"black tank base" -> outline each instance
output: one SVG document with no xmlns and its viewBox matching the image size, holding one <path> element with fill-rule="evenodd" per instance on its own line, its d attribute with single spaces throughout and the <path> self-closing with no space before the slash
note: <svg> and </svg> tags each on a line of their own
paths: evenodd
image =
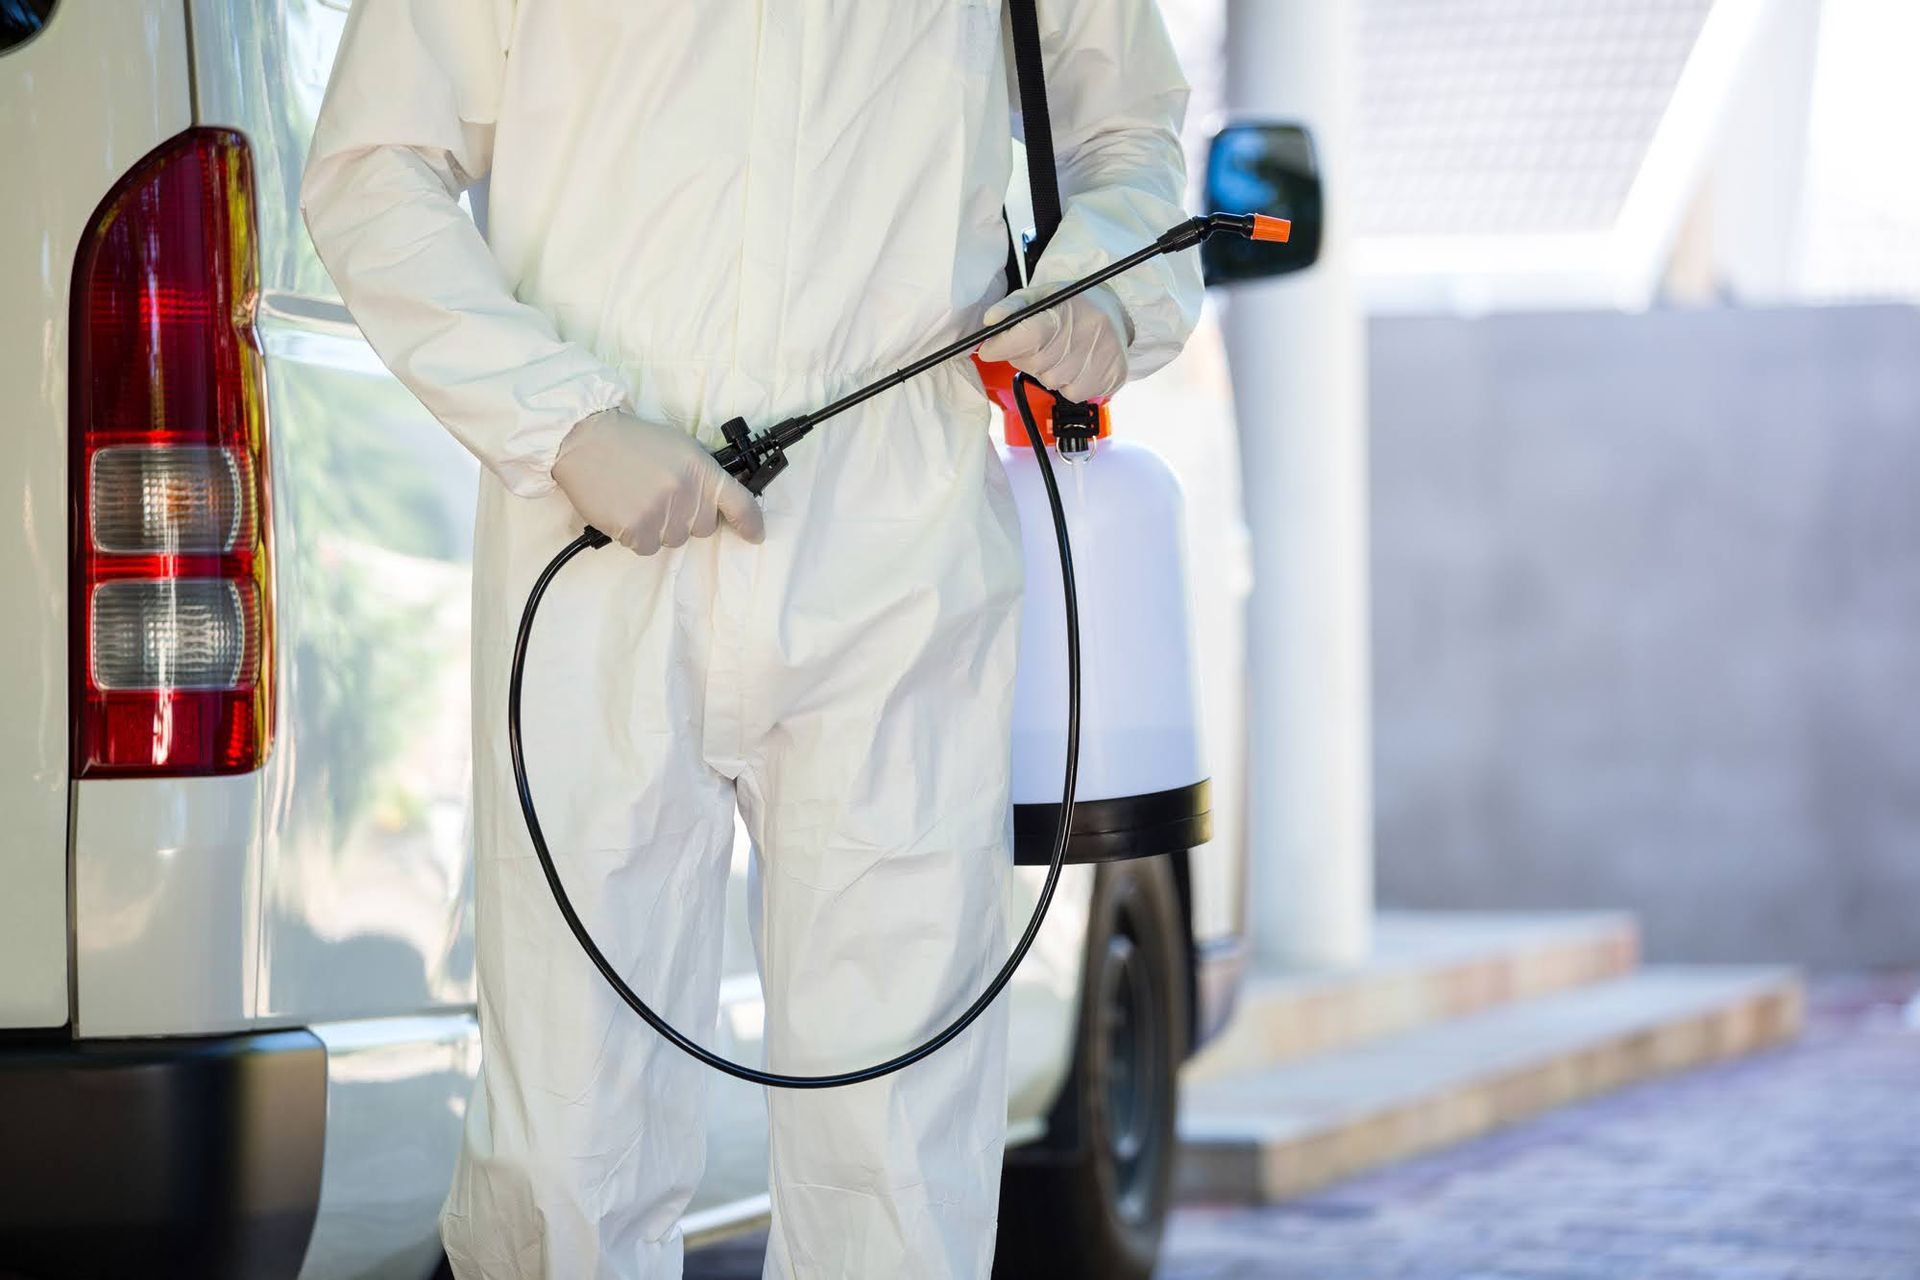
<svg viewBox="0 0 1920 1280">
<path fill-rule="evenodd" d="M 1192 849 L 1212 838 L 1210 780 L 1202 780 L 1189 786 L 1136 796 L 1075 802 L 1072 831 L 1064 861 L 1069 864 L 1090 864 L 1156 856 Z M 1019 865 L 1048 865 L 1060 806 L 1056 804 L 1015 804 L 1014 809 L 1015 862 Z"/>
</svg>

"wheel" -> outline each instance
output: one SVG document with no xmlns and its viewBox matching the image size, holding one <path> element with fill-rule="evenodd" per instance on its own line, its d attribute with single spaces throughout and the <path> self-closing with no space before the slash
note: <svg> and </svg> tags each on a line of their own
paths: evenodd
<svg viewBox="0 0 1920 1280">
<path fill-rule="evenodd" d="M 999 1238 L 993 1275 L 999 1280 L 1146 1280 L 1154 1269 L 1170 1201 L 1176 1149 L 1177 1071 L 1188 1041 L 1187 948 L 1181 901 L 1168 858 L 1159 857 L 1106 864 L 1099 869 L 1092 897 L 1074 1062 L 1050 1117 L 1048 1139 L 1036 1147 L 1009 1151 L 1001 1190 Z"/>
</svg>

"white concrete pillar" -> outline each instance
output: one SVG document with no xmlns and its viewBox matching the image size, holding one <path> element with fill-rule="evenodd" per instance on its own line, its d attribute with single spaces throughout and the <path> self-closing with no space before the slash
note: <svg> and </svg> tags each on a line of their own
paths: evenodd
<svg viewBox="0 0 1920 1280">
<path fill-rule="evenodd" d="M 1797 301 L 1806 249 L 1801 234 L 1805 211 L 1812 98 L 1823 11 L 1822 0 L 1775 0 L 1764 15 L 1721 127 L 1721 139 L 1711 172 L 1712 232 L 1717 281 L 1735 301 L 1747 306 L 1780 306 Z"/>
<path fill-rule="evenodd" d="M 1237 404 L 1255 577 L 1249 616 L 1251 926 L 1257 955 L 1266 963 L 1289 967 L 1330 967 L 1357 962 L 1368 952 L 1372 912 L 1370 686 L 1364 328 L 1350 266 L 1347 184 L 1355 80 L 1352 11 L 1346 0 L 1227 0 L 1227 98 L 1230 119 L 1304 122 L 1314 131 L 1328 188 L 1326 240 L 1320 265 L 1293 278 L 1233 288 L 1223 316 Z"/>
</svg>

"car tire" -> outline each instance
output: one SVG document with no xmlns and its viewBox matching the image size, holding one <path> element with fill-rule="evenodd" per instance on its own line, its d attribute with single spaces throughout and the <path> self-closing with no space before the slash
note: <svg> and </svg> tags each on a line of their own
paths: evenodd
<svg viewBox="0 0 1920 1280">
<path fill-rule="evenodd" d="M 1181 899 L 1169 858 L 1157 857 L 1101 865 L 1093 889 L 1073 1063 L 1051 1115 L 1046 1141 L 1009 1151 L 1002 1179 L 995 1280 L 1147 1280 L 1154 1270 L 1170 1204 L 1176 1154 L 1177 1075 L 1189 1036 L 1187 935 Z"/>
</svg>

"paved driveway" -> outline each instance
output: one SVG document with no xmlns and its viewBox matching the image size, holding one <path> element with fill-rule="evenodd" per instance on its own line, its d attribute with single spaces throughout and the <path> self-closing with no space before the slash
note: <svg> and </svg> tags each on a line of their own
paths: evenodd
<svg viewBox="0 0 1920 1280">
<path fill-rule="evenodd" d="M 1167 1280 L 1920 1280 L 1920 1019 L 1902 1012 L 1920 985 L 1913 979 L 1849 978 L 1817 983 L 1807 1039 L 1788 1049 L 1602 1099 L 1284 1206 L 1263 1209 L 1187 1208 L 1176 1215 L 1161 1274 Z M 688 1280 L 748 1280 L 759 1275 L 762 1241 L 750 1239 L 690 1256 Z"/>
</svg>

